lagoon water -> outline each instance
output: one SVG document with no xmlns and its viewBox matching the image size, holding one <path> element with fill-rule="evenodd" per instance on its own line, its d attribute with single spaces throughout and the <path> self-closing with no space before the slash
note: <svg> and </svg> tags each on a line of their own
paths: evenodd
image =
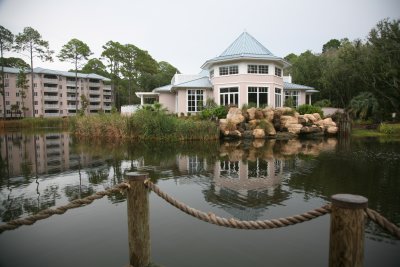
<svg viewBox="0 0 400 267">
<path fill-rule="evenodd" d="M 363 195 L 369 199 L 369 207 L 376 210 L 396 224 L 400 226 L 400 142 L 388 140 L 366 139 L 339 140 L 334 138 L 310 140 L 234 142 L 221 142 L 101 144 L 75 141 L 68 133 L 43 133 L 30 134 L 14 132 L 0 135 L 1 145 L 0 178 L 0 223 L 34 214 L 43 209 L 63 205 L 74 199 L 82 198 L 122 182 L 126 171 L 147 171 L 154 182 L 165 192 L 194 208 L 228 218 L 232 217 L 243 220 L 258 220 L 284 217 L 305 212 L 329 203 L 329 197 L 337 192 Z M 169 205 L 154 194 L 150 193 L 151 266 L 328 266 L 329 244 L 329 214 L 302 224 L 272 230 L 238 230 L 212 225 L 189 216 Z M 126 266 L 129 262 L 126 196 L 115 194 L 83 207 L 71 210 L 62 215 L 55 215 L 37 223 L 0 234 L 0 266 Z M 365 266 L 400 266 L 400 242 L 371 222 L 366 224 Z"/>
</svg>

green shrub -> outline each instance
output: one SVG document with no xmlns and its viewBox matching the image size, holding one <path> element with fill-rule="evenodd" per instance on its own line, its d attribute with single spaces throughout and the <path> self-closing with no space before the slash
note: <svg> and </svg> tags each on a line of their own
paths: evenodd
<svg viewBox="0 0 400 267">
<path fill-rule="evenodd" d="M 400 124 L 393 124 L 381 123 L 381 125 L 379 127 L 379 132 L 389 135 L 400 135 Z"/>
<path fill-rule="evenodd" d="M 228 112 L 228 110 L 226 106 L 211 106 L 206 108 L 200 112 L 200 118 L 205 120 L 213 118 L 219 118 L 217 119 L 225 118 Z"/>
<path fill-rule="evenodd" d="M 321 108 L 316 106 L 305 104 L 298 106 L 297 110 L 301 115 L 308 114 L 319 113 L 322 118 L 323 116 L 323 112 Z"/>
<path fill-rule="evenodd" d="M 323 99 L 321 100 L 320 100 L 314 103 L 313 106 L 319 107 L 323 108 L 321 107 L 328 107 L 332 106 L 331 101 L 327 99 Z"/>
</svg>

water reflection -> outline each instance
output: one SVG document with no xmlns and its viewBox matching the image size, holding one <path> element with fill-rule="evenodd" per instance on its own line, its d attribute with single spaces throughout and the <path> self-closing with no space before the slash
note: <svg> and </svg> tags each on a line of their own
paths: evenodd
<svg viewBox="0 0 400 267">
<path fill-rule="evenodd" d="M 143 170 L 149 172 L 154 183 L 161 179 L 174 181 L 176 186 L 195 185 L 203 200 L 213 207 L 220 208 L 238 219 L 253 220 L 264 218 L 267 210 L 277 206 L 288 206 L 294 198 L 305 203 L 312 199 L 322 205 L 332 194 L 343 192 L 364 195 L 369 199 L 369 206 L 377 210 L 395 222 L 400 222 L 400 183 L 396 177 L 400 177 L 400 143 L 380 143 L 371 140 L 338 142 L 338 139 L 291 140 L 287 141 L 267 140 L 224 142 L 161 143 L 97 144 L 75 142 L 68 133 L 45 133 L 30 135 L 14 132 L 0 136 L 1 147 L 0 170 L 0 216 L 3 222 L 29 215 L 46 208 L 62 205 L 77 198 L 82 198 L 122 182 L 126 171 Z M 125 201 L 125 197 L 119 193 L 108 197 L 112 203 Z M 371 227 L 367 230 L 375 235 L 378 230 Z"/>
</svg>

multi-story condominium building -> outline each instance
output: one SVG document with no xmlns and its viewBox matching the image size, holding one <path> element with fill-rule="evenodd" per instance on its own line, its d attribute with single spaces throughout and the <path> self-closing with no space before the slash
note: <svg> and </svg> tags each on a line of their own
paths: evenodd
<svg viewBox="0 0 400 267">
<path fill-rule="evenodd" d="M 34 117 L 60 117 L 76 115 L 76 103 L 78 103 L 78 111 L 82 108 L 83 101 L 81 96 L 85 96 L 87 107 L 84 111 L 87 114 L 97 113 L 101 111 L 107 113 L 111 112 L 112 102 L 112 97 L 111 86 L 109 85 L 110 79 L 96 74 L 88 74 L 78 73 L 77 77 L 78 81 L 76 91 L 75 73 L 38 68 L 34 68 L 34 109 L 32 105 L 31 75 L 29 69 L 26 73 L 27 83 L 28 89 L 25 90 L 25 99 L 23 96 L 22 89 L 17 87 L 17 79 L 20 69 L 4 67 L 5 77 L 5 110 L 7 118 L 14 117 L 32 117 L 34 112 Z M 3 96 L 0 94 L 0 117 L 3 117 L 4 108 L 3 103 Z"/>
<path fill-rule="evenodd" d="M 295 107 L 304 104 L 311 104 L 311 95 L 319 91 L 311 87 L 292 83 L 290 76 L 283 77 L 283 69 L 291 65 L 286 60 L 274 55 L 251 35 L 244 31 L 220 56 L 206 61 L 201 67 L 203 71 L 197 75 L 177 74 L 172 78 L 171 84 L 162 87 L 156 88 L 151 92 L 137 92 L 136 95 L 141 99 L 141 105 L 156 100 L 165 106 L 170 112 L 179 114 L 196 113 L 202 109 L 207 100 L 213 100 L 216 104 L 242 107 L 249 104 L 259 107 L 267 106 L 274 107 L 282 107 L 287 99 L 291 98 Z"/>
</svg>

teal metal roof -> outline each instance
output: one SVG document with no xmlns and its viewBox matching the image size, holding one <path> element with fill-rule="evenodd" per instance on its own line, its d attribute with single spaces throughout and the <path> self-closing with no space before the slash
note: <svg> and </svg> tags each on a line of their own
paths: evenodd
<svg viewBox="0 0 400 267">
<path fill-rule="evenodd" d="M 284 90 L 311 90 L 309 91 L 313 90 L 315 91 L 319 92 L 316 90 L 314 90 L 314 88 L 313 87 L 297 84 L 292 83 L 284 82 L 284 87 L 283 85 Z"/>
<path fill-rule="evenodd" d="M 153 89 L 152 91 L 155 92 L 171 92 L 172 85 L 170 84 L 168 85 L 167 85 Z"/>
<path fill-rule="evenodd" d="M 189 81 L 172 86 L 175 88 L 212 88 L 212 85 L 210 81 L 209 77 L 205 76 L 206 77 L 203 77 Z"/>
<path fill-rule="evenodd" d="M 273 61 L 277 61 L 281 63 L 285 67 L 290 66 L 290 63 L 283 59 L 274 55 L 265 47 L 263 45 L 247 32 L 243 32 L 221 55 L 205 62 L 201 68 L 206 69 L 210 67 L 214 63 L 236 60 L 241 59 L 259 59 Z"/>
<path fill-rule="evenodd" d="M 18 74 L 20 70 L 21 69 L 16 68 L 6 67 L 4 67 L 4 73 L 11 73 Z M 1 70 L 1 65 L 0 68 Z"/>
<path fill-rule="evenodd" d="M 221 55 L 218 57 L 227 57 L 237 55 L 254 55 L 275 56 L 266 48 L 252 36 L 248 33 L 247 32 L 243 32 Z"/>
</svg>

